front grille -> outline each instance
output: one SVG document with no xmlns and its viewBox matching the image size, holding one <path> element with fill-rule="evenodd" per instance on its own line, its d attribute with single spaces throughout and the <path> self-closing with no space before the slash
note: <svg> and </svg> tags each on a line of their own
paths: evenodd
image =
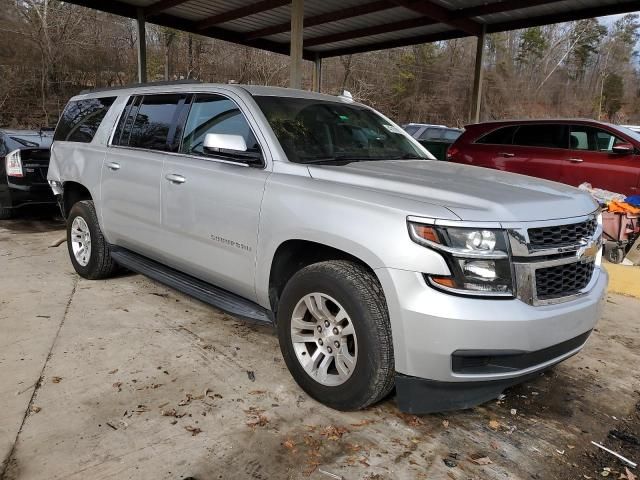
<svg viewBox="0 0 640 480">
<path fill-rule="evenodd" d="M 537 296 L 539 300 L 545 300 L 568 296 L 578 293 L 588 285 L 592 277 L 594 269 L 594 263 L 575 262 L 575 263 L 566 264 L 537 269 L 535 273 Z"/>
<path fill-rule="evenodd" d="M 534 228 L 528 230 L 530 246 L 534 249 L 549 248 L 554 248 L 579 244 L 583 238 L 591 238 L 595 233 L 597 226 L 597 220 L 593 219 L 584 222 L 572 224 L 546 227 Z"/>
</svg>

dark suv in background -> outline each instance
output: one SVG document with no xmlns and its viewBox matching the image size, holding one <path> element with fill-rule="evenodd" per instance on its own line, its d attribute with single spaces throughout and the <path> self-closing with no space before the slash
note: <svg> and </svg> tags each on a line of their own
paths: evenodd
<svg viewBox="0 0 640 480">
<path fill-rule="evenodd" d="M 17 209 L 30 205 L 52 206 L 56 205 L 55 199 L 47 182 L 47 175 L 53 131 L 44 129 L 39 131 L 1 129 L 0 134 L 0 219 L 6 219 L 11 217 Z"/>
<path fill-rule="evenodd" d="M 640 192 L 640 134 L 623 127 L 593 120 L 522 120 L 481 123 L 466 126 L 465 132 L 448 150 L 448 159 L 453 162 L 490 168 L 543 178 L 575 186 L 587 181 L 594 187 L 608 190 L 630 196 Z"/>
<path fill-rule="evenodd" d="M 439 160 L 446 160 L 448 149 L 463 132 L 463 130 L 455 128 L 451 128 L 441 125 L 417 124 L 405 124 L 403 127 L 407 133 L 417 140 L 435 157 Z"/>
</svg>

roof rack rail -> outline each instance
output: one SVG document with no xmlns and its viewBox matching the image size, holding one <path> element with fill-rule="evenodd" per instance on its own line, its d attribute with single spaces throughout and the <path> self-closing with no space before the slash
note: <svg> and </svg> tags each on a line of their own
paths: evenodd
<svg viewBox="0 0 640 480">
<path fill-rule="evenodd" d="M 197 84 L 204 83 L 199 80 L 193 79 L 181 79 L 183 80 L 164 81 L 160 81 L 141 83 L 135 83 L 122 86 L 110 87 L 106 87 L 94 89 L 86 89 L 81 91 L 80 94 L 84 94 L 100 92 L 107 91 L 120 90 L 139 87 L 156 86 L 172 85 L 191 84 Z"/>
</svg>

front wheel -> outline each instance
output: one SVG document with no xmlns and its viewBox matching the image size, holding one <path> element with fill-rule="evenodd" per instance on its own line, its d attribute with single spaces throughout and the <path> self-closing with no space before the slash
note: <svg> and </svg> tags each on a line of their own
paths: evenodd
<svg viewBox="0 0 640 480">
<path fill-rule="evenodd" d="M 100 279 L 112 276 L 117 269 L 117 264 L 113 261 L 108 243 L 102 233 L 98 221 L 93 201 L 87 200 L 75 203 L 72 207 L 67 220 L 67 244 L 72 265 L 78 274 L 87 279 Z"/>
<path fill-rule="evenodd" d="M 385 298 L 378 280 L 372 272 L 362 265 L 348 261 L 327 261 L 308 266 L 296 273 L 288 282 L 281 296 L 278 311 L 278 331 L 280 347 L 285 361 L 292 375 L 301 388 L 318 401 L 338 410 L 356 410 L 364 408 L 380 400 L 390 392 L 394 383 L 394 363 L 391 330 Z"/>
</svg>

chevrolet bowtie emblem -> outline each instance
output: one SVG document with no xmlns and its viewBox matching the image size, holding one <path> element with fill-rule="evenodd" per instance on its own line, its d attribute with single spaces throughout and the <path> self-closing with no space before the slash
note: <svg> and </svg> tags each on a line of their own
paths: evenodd
<svg viewBox="0 0 640 480">
<path fill-rule="evenodd" d="M 576 252 L 576 256 L 582 259 L 590 259 L 596 257 L 599 249 L 599 242 L 591 240 L 589 241 L 582 239 L 582 245 Z"/>
</svg>

